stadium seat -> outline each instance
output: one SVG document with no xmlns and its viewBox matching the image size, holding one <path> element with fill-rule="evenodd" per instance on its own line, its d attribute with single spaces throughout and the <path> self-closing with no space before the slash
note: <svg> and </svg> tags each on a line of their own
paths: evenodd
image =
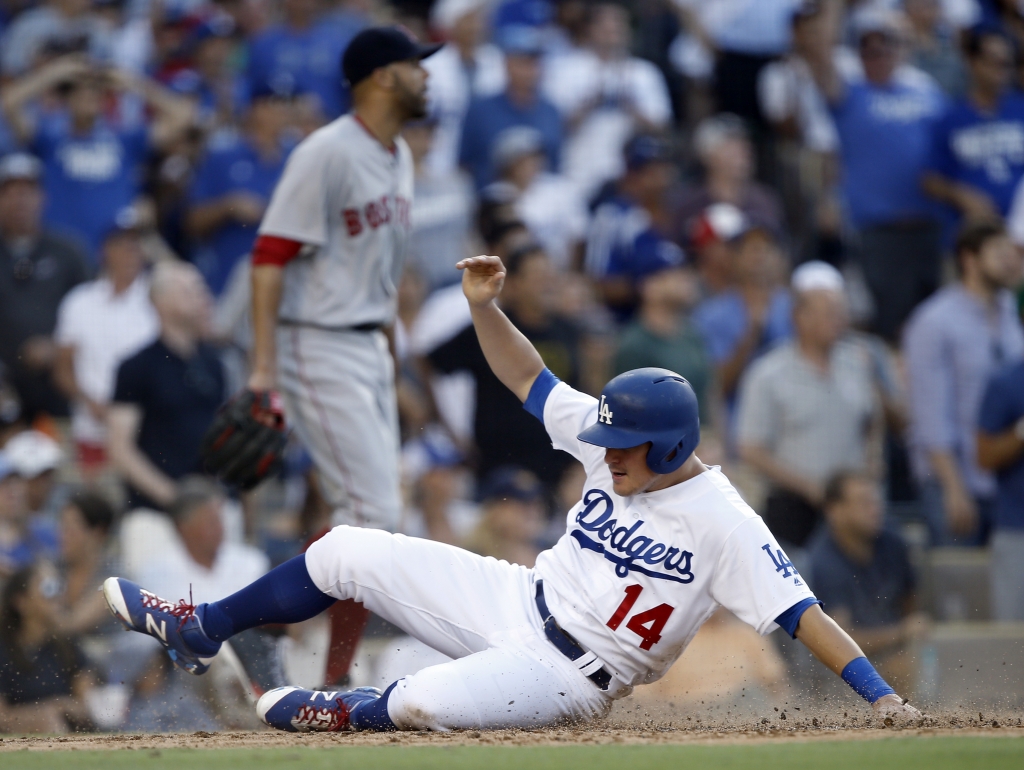
<svg viewBox="0 0 1024 770">
<path fill-rule="evenodd" d="M 919 606 L 938 621 L 985 621 L 991 619 L 991 606 L 989 582 L 990 559 L 987 550 L 978 548 L 937 548 L 925 554 L 920 575 L 919 594 Z"/>
</svg>

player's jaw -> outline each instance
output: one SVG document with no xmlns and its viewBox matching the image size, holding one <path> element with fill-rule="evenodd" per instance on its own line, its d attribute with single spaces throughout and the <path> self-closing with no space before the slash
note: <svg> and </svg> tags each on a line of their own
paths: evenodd
<svg viewBox="0 0 1024 770">
<path fill-rule="evenodd" d="M 395 74 L 395 89 L 398 102 L 404 114 L 405 120 L 416 120 L 426 117 L 428 113 L 427 86 L 428 73 L 418 60 L 414 60 L 406 62 L 398 62 L 393 65 Z"/>
<path fill-rule="evenodd" d="M 605 452 L 605 462 L 612 477 L 613 491 L 622 498 L 647 490 L 659 475 L 650 470 L 646 460 L 651 444 L 648 442 L 639 446 L 623 449 L 607 448 Z"/>
</svg>

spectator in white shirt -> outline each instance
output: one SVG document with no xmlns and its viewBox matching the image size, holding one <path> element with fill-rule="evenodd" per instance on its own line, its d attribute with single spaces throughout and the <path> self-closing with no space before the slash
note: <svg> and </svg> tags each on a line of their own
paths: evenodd
<svg viewBox="0 0 1024 770">
<path fill-rule="evenodd" d="M 56 383 L 72 404 L 72 434 L 83 470 L 94 471 L 106 463 L 104 422 L 118 364 L 157 337 L 158 321 L 149 297 L 148 277 L 143 272 L 144 260 L 135 210 L 125 209 L 118 215 L 116 224 L 103 242 L 103 272 L 98 279 L 78 286 L 66 296 L 60 306 L 55 337 L 58 347 L 54 376 Z"/>
<path fill-rule="evenodd" d="M 567 121 L 568 134 L 563 153 L 562 169 L 578 186 L 587 199 L 606 182 L 620 176 L 623 170 L 622 149 L 632 134 L 643 132 L 658 132 L 668 125 L 672 117 L 669 93 L 661 72 L 651 63 L 629 55 L 630 28 L 627 11 L 621 5 L 601 3 L 593 7 L 587 29 L 586 47 L 555 57 L 551 62 L 544 82 L 545 94 L 559 109 Z"/>
<path fill-rule="evenodd" d="M 491 96 L 504 90 L 506 83 L 504 55 L 496 45 L 486 42 L 488 0 L 438 0 L 431 9 L 430 26 L 448 44 L 423 64 L 429 73 L 428 92 L 431 114 L 439 120 L 433 146 L 426 162 L 431 172 L 440 175 L 452 174 L 457 168 L 462 125 L 472 96 Z"/>
<path fill-rule="evenodd" d="M 226 538 L 224 515 L 225 498 L 216 484 L 202 476 L 190 476 L 180 481 L 174 502 L 169 507 L 170 521 L 161 514 L 145 511 L 132 513 L 121 536 L 123 543 L 129 534 L 138 535 L 143 544 L 140 548 L 138 541 L 132 543 L 133 550 L 144 552 L 144 559 L 137 560 L 131 577 L 163 596 L 179 598 L 191 597 L 191 602 L 197 604 L 215 597 L 227 596 L 261 576 L 270 568 L 267 556 L 254 547 Z"/>
<path fill-rule="evenodd" d="M 486 196 L 492 199 L 505 199 L 512 203 L 518 216 L 543 247 L 556 270 L 565 271 L 581 263 L 583 241 L 586 234 L 589 215 L 584 201 L 574 184 L 564 176 L 550 173 L 546 168 L 542 134 L 530 126 L 517 126 L 505 130 L 497 137 L 493 151 L 493 164 L 500 180 L 484 190 Z"/>
</svg>

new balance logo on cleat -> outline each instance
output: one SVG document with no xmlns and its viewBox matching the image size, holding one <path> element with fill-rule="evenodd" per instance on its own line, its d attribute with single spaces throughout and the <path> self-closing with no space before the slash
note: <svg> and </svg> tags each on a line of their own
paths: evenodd
<svg viewBox="0 0 1024 770">
<path fill-rule="evenodd" d="M 151 613 L 147 613 L 145 617 L 145 632 L 158 637 L 163 643 L 167 643 L 167 630 L 166 621 L 161 620 L 158 627 Z"/>
<path fill-rule="evenodd" d="M 173 613 L 177 611 L 181 605 L 186 605 L 183 599 L 176 605 L 168 601 L 145 589 L 139 589 L 139 593 L 143 608 L 158 610 L 164 612 Z"/>
</svg>

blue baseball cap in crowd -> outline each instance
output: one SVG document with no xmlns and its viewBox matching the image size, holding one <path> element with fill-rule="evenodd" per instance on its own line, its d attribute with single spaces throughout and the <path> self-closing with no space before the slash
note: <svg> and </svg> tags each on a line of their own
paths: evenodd
<svg viewBox="0 0 1024 770">
<path fill-rule="evenodd" d="M 350 88 L 371 75 L 374 70 L 396 62 L 425 59 L 440 50 L 443 44 L 422 45 L 409 31 L 399 26 L 383 26 L 364 29 L 355 36 L 349 44 L 342 57 L 342 72 Z"/>
<path fill-rule="evenodd" d="M 229 14 L 219 12 L 202 19 L 192 31 L 190 37 L 190 43 L 195 45 L 212 38 L 230 38 L 235 34 L 237 27 L 233 18 Z"/>
<path fill-rule="evenodd" d="M 517 160 L 528 155 L 543 153 L 544 147 L 544 138 L 540 131 L 531 126 L 514 126 L 504 130 L 495 138 L 491 152 L 493 166 L 500 173 Z"/>
<path fill-rule="evenodd" d="M 298 83 L 292 74 L 287 72 L 278 72 L 266 78 L 253 81 L 250 85 L 250 100 L 265 98 L 272 99 L 291 99 L 302 95 L 306 91 Z"/>
<path fill-rule="evenodd" d="M 529 471 L 515 466 L 502 466 L 490 472 L 486 477 L 480 489 L 480 498 L 481 502 L 510 499 L 525 502 L 533 502 L 543 498 L 543 487 L 535 475 Z"/>
<path fill-rule="evenodd" d="M 795 6 L 792 12 L 792 22 L 797 23 L 815 17 L 821 13 L 823 9 L 822 0 L 803 0 Z"/>
<path fill-rule="evenodd" d="M 130 205 L 120 209 L 115 216 L 114 221 L 104 235 L 104 242 L 119 235 L 132 234 L 140 234 L 145 228 L 140 213 L 136 207 Z"/>
<path fill-rule="evenodd" d="M 638 236 L 634 242 L 630 268 L 633 277 L 638 280 L 661 271 L 681 267 L 686 264 L 686 254 L 677 244 L 658 235 L 653 230 L 648 230 Z"/>
<path fill-rule="evenodd" d="M 642 134 L 633 137 L 628 141 L 623 150 L 623 154 L 626 165 L 629 170 L 636 170 L 651 163 L 671 161 L 671 149 L 666 141 L 659 137 L 647 134 Z"/>
<path fill-rule="evenodd" d="M 496 36 L 497 43 L 506 55 L 538 56 L 543 53 L 545 45 L 544 33 L 536 27 L 524 24 L 512 24 L 499 29 Z"/>
<path fill-rule="evenodd" d="M 542 27 L 550 23 L 554 17 L 554 4 L 547 0 L 508 0 L 500 4 L 494 15 L 493 22 L 494 28 L 500 30 L 506 27 L 519 25 L 523 26 Z"/>
</svg>

